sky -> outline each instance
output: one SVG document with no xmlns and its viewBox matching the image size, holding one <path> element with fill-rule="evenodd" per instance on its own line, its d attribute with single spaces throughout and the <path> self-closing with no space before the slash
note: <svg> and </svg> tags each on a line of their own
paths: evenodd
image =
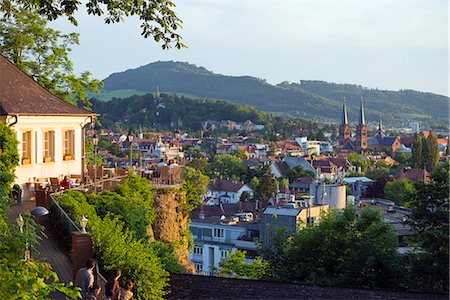
<svg viewBox="0 0 450 300">
<path fill-rule="evenodd" d="M 189 48 L 164 50 L 152 38 L 144 39 L 140 34 L 139 19 L 127 18 L 123 23 L 106 25 L 101 17 L 89 16 L 82 10 L 76 15 L 79 25 L 75 27 L 64 20 L 53 22 L 51 26 L 65 32 L 79 32 L 81 45 L 74 47 L 70 56 L 77 72 L 88 70 L 98 79 L 103 79 L 112 73 L 134 68 L 160 60 L 186 61 L 220 74 L 236 76 L 248 75 L 264 79 L 273 84 L 284 81 L 297 82 L 301 80 L 321 80 L 330 82 L 358 84 L 367 87 L 392 90 L 411 89 L 449 95 L 449 1 L 443 0 L 409 1 L 370 0 L 324 1 L 278 0 L 274 1 L 254 0 L 173 0 L 176 5 L 175 11 L 183 21 L 183 27 L 180 32 Z"/>
</svg>

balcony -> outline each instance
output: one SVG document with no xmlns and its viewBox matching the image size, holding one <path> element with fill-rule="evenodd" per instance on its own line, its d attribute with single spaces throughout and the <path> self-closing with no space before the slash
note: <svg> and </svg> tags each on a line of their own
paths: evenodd
<svg viewBox="0 0 450 300">
<path fill-rule="evenodd" d="M 245 237 L 246 236 L 242 237 L 238 238 L 240 239 L 234 240 L 234 244 L 236 248 L 246 250 L 256 250 L 258 246 L 259 245 L 255 242 L 255 238 L 249 237 Z"/>
</svg>

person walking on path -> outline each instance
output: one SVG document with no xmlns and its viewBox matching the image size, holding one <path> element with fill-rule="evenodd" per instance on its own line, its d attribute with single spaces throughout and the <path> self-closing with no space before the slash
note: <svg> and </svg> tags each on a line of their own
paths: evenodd
<svg viewBox="0 0 450 300">
<path fill-rule="evenodd" d="M 116 290 L 118 290 L 120 288 L 118 280 L 121 275 L 121 269 L 119 268 L 117 268 L 113 270 L 111 276 L 108 280 L 105 287 L 105 294 L 103 300 L 110 300 L 114 294 Z"/>
<path fill-rule="evenodd" d="M 93 270 L 96 264 L 96 260 L 92 258 L 91 258 L 87 260 L 86 267 L 82 268 L 80 268 L 77 272 L 75 279 L 75 286 L 79 287 L 81 288 L 81 292 L 82 298 L 86 297 L 89 291 L 89 289 L 94 283 L 94 279 Z"/>
<path fill-rule="evenodd" d="M 125 285 L 124 287 L 120 287 L 114 294 L 112 298 L 114 300 L 128 300 L 132 298 L 133 294 L 131 291 L 133 287 L 133 283 L 131 280 L 127 280 Z"/>
</svg>

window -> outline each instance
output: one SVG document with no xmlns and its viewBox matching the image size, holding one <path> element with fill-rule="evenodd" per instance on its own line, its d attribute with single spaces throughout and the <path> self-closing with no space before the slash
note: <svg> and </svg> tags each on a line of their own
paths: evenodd
<svg viewBox="0 0 450 300">
<path fill-rule="evenodd" d="M 64 148 L 63 150 L 64 160 L 69 160 L 73 159 L 75 147 L 74 149 L 74 130 L 68 130 L 64 132 Z"/>
<path fill-rule="evenodd" d="M 202 255 L 203 250 L 202 246 L 194 246 L 193 253 L 196 255 Z"/>
<path fill-rule="evenodd" d="M 218 238 L 223 238 L 224 236 L 224 231 L 223 229 L 215 228 L 214 227 L 213 233 L 213 237 Z"/>
<path fill-rule="evenodd" d="M 194 266 L 195 264 L 196 273 L 201 273 L 203 270 L 203 265 L 200 263 L 195 263 Z"/>
<path fill-rule="evenodd" d="M 54 131 L 45 131 L 44 134 L 44 162 L 53 162 L 54 160 L 55 140 L 55 136 Z"/>
<path fill-rule="evenodd" d="M 31 131 L 27 131 L 22 133 L 22 165 L 29 164 L 31 163 Z"/>
<path fill-rule="evenodd" d="M 221 258 L 226 258 L 229 252 L 230 251 L 225 250 L 221 250 Z"/>
<path fill-rule="evenodd" d="M 313 217 L 307 217 L 307 225 L 314 225 L 315 223 L 315 219 L 317 218 Z"/>
</svg>

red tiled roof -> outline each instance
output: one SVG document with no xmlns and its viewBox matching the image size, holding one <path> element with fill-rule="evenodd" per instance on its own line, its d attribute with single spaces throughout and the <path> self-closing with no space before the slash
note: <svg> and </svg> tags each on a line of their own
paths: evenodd
<svg viewBox="0 0 450 300">
<path fill-rule="evenodd" d="M 445 138 L 438 138 L 438 140 L 437 138 L 438 144 L 445 145 L 449 144 L 448 143 L 448 140 Z"/>
<path fill-rule="evenodd" d="M 207 189 L 211 191 L 219 191 L 232 192 L 236 192 L 240 190 L 244 185 L 244 184 L 239 182 L 223 179 L 211 179 L 209 183 Z"/>
<path fill-rule="evenodd" d="M 89 115 L 93 115 L 93 113 L 70 104 L 60 99 L 41 86 L 29 76 L 0 54 L 0 115 Z"/>
</svg>

